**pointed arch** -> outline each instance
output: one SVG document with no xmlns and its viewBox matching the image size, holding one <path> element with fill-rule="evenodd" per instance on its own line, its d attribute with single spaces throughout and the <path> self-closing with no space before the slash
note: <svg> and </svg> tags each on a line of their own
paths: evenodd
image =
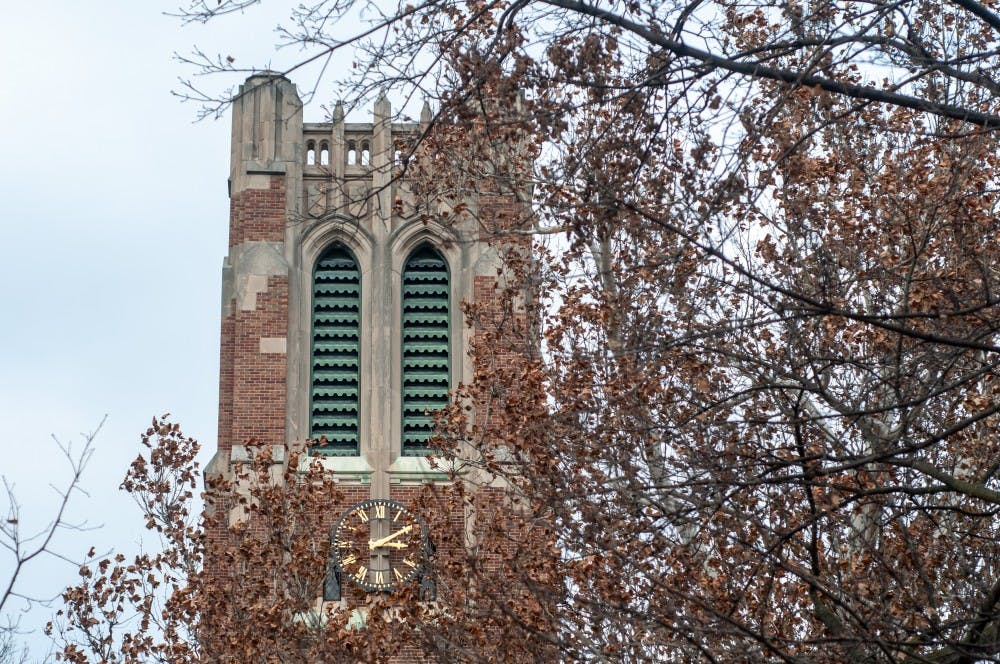
<svg viewBox="0 0 1000 664">
<path fill-rule="evenodd" d="M 412 251 L 405 262 L 402 274 L 402 320 L 401 324 L 402 390 L 402 455 L 419 455 L 425 453 L 428 441 L 434 430 L 433 414 L 447 405 L 451 371 L 450 342 L 451 333 L 450 278 L 448 265 L 441 253 L 425 242 Z"/>
<path fill-rule="evenodd" d="M 361 280 L 357 260 L 343 244 L 333 243 L 321 253 L 314 266 L 312 284 L 310 410 L 310 439 L 323 441 L 312 450 L 320 454 L 353 456 L 360 454 L 360 356 Z"/>
</svg>

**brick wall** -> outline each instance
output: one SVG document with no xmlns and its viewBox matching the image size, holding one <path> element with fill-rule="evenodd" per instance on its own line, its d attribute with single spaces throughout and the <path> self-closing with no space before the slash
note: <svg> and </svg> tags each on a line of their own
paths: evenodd
<svg viewBox="0 0 1000 664">
<path fill-rule="evenodd" d="M 271 175 L 268 189 L 247 189 L 232 196 L 230 203 L 229 247 L 233 247 L 248 241 L 265 241 L 280 242 L 284 240 L 286 201 L 285 177 L 281 175 Z"/>
<path fill-rule="evenodd" d="M 220 363 L 220 389 L 218 423 L 218 450 L 231 450 L 233 443 L 232 435 L 233 419 L 234 359 L 234 350 L 235 314 L 223 317 L 221 324 Z M 230 309 L 235 309 L 235 302 L 230 302 Z"/>
<path fill-rule="evenodd" d="M 281 444 L 285 442 L 286 355 L 282 353 L 262 353 L 259 341 L 263 338 L 284 338 L 287 333 L 288 303 L 288 277 L 269 277 L 267 283 L 267 291 L 257 294 L 256 310 L 235 312 L 233 350 L 235 380 L 233 390 L 233 417 L 232 440 L 243 442 L 252 440 L 259 444 Z"/>
</svg>

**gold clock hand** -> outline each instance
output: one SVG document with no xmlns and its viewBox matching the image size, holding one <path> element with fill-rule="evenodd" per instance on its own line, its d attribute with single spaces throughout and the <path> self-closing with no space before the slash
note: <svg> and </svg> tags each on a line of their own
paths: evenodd
<svg viewBox="0 0 1000 664">
<path fill-rule="evenodd" d="M 396 532 L 378 540 L 369 540 L 370 551 L 371 550 L 385 546 L 394 539 L 408 532 L 412 529 L 412 525 L 409 525 Z"/>
<path fill-rule="evenodd" d="M 408 544 L 401 542 L 384 542 L 380 541 L 370 540 L 369 542 L 370 550 L 373 550 L 377 548 L 395 548 L 397 549 L 408 548 Z"/>
</svg>

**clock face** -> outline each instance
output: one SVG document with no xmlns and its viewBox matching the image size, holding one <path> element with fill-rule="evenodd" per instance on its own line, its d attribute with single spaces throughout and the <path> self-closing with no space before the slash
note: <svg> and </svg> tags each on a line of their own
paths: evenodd
<svg viewBox="0 0 1000 664">
<path fill-rule="evenodd" d="M 334 560 L 342 575 L 368 592 L 389 591 L 413 579 L 420 572 L 426 538 L 423 523 L 402 504 L 389 499 L 371 499 L 359 503 L 348 509 L 337 522 L 332 533 L 332 547 Z"/>
</svg>

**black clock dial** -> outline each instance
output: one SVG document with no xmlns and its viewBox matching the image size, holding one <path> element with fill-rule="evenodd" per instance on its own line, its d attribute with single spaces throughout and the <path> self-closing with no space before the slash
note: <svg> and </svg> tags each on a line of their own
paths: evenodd
<svg viewBox="0 0 1000 664">
<path fill-rule="evenodd" d="M 389 499 L 371 499 L 359 503 L 348 509 L 334 525 L 331 542 L 334 560 L 342 576 L 368 592 L 389 591 L 414 579 L 421 570 L 426 538 L 425 528 L 419 518 L 400 503 Z"/>
</svg>

